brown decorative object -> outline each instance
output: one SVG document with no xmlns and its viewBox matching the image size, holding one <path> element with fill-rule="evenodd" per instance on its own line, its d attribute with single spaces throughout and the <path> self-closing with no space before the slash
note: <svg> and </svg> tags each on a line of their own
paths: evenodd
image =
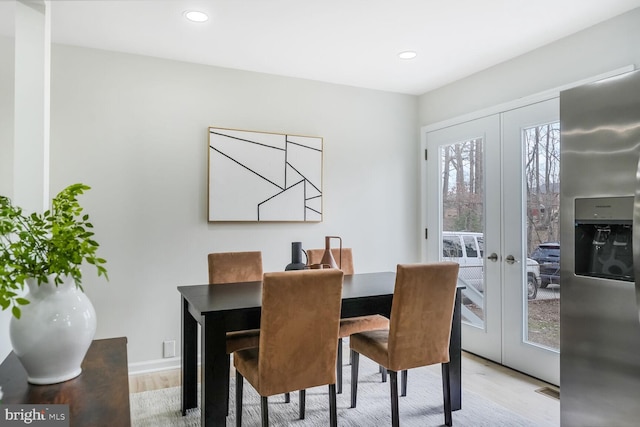
<svg viewBox="0 0 640 427">
<path fill-rule="evenodd" d="M 384 367 L 389 372 L 390 378 L 392 417 L 392 426 L 399 426 L 397 371 L 403 371 L 403 385 L 402 396 L 406 395 L 406 370 L 438 363 L 442 365 L 445 423 L 448 427 L 452 425 L 452 403 L 448 364 L 450 360 L 449 350 L 459 265 L 451 261 L 429 264 L 398 265 L 389 325 L 389 329 L 351 334 L 350 343 L 352 362 L 351 408 L 356 406 L 359 353 L 362 354 Z"/>
<path fill-rule="evenodd" d="M 268 396 L 299 390 L 300 402 L 300 420 L 305 418 L 305 389 L 329 384 L 330 425 L 337 427 L 336 389 L 336 375 L 335 366 L 337 354 L 336 342 L 338 334 L 343 282 L 343 273 L 336 269 L 325 270 L 276 272 L 264 274 L 262 289 L 261 331 L 259 348 L 241 350 L 234 353 L 234 365 L 236 369 L 236 426 L 241 426 L 243 383 L 245 377 L 261 397 L 262 426 L 268 426 Z"/>
<path fill-rule="evenodd" d="M 0 366 L 0 382 L 3 394 L 2 404 L 69 404 L 70 425 L 76 427 L 104 427 L 117 426 L 126 427 L 130 426 L 130 413 L 127 350 L 127 339 L 122 337 L 109 339 L 93 340 L 82 364 L 82 374 L 75 378 L 61 383 L 49 385 L 32 385 L 27 382 L 27 374 L 15 353 L 11 352 Z"/>
<path fill-rule="evenodd" d="M 325 250 L 321 262 L 322 265 L 327 265 L 331 268 L 340 268 L 341 270 L 342 264 L 342 241 L 341 237 L 335 236 L 325 236 Z M 339 239 L 340 244 L 339 255 L 339 263 L 337 264 L 332 254 L 331 247 L 330 243 L 331 239 Z"/>
<path fill-rule="evenodd" d="M 354 274 L 352 250 L 351 248 L 331 248 L 331 254 L 334 259 L 341 259 L 340 267 L 336 267 L 344 272 L 345 275 L 350 275 Z M 306 251 L 308 258 L 308 267 L 312 269 L 316 266 L 322 266 L 322 258 L 325 252 L 325 249 L 307 249 Z M 339 255 L 342 250 L 342 256 Z M 329 268 L 327 265 L 325 268 Z"/>
</svg>

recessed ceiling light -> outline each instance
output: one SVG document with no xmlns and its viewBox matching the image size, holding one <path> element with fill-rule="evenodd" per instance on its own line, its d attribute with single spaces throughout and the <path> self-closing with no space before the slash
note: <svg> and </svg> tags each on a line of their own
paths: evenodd
<svg viewBox="0 0 640 427">
<path fill-rule="evenodd" d="M 193 22 L 197 22 L 199 23 L 204 22 L 208 20 L 208 15 L 203 12 L 199 11 L 194 11 L 190 10 L 192 11 L 185 11 L 183 14 L 185 18 Z"/>
<path fill-rule="evenodd" d="M 404 52 L 400 52 L 398 55 L 400 59 L 414 59 L 417 55 L 418 54 L 414 51 L 402 51 Z"/>
</svg>

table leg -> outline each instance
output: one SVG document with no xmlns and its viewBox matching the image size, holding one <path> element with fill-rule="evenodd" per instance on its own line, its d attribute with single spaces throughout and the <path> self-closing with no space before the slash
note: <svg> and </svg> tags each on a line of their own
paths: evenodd
<svg viewBox="0 0 640 427">
<path fill-rule="evenodd" d="M 182 297 L 182 328 L 181 345 L 182 388 L 181 401 L 182 415 L 186 415 L 187 409 L 197 408 L 197 321 L 190 314 L 188 308 L 188 302 Z"/>
<path fill-rule="evenodd" d="M 226 333 L 224 317 L 216 312 L 203 315 L 201 326 L 201 367 L 202 371 L 201 380 L 201 426 L 226 426 L 227 405 L 226 396 L 229 386 L 229 358 L 226 352 Z"/>
<path fill-rule="evenodd" d="M 454 310 L 449 352 L 450 360 L 448 368 L 450 381 L 451 403 L 453 412 L 462 408 L 462 390 L 461 365 L 462 361 L 461 350 L 461 313 L 462 289 L 457 289 Z"/>
</svg>

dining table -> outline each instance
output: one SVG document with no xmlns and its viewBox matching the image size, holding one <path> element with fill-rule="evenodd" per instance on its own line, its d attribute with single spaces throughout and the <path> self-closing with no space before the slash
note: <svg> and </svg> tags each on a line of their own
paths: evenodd
<svg viewBox="0 0 640 427">
<path fill-rule="evenodd" d="M 181 299 L 182 320 L 181 351 L 182 376 L 181 405 L 182 414 L 186 415 L 189 410 L 198 407 L 198 324 L 200 328 L 200 342 L 201 394 L 200 398 L 201 426 L 226 426 L 228 386 L 230 381 L 229 366 L 229 356 L 226 352 L 226 332 L 259 328 L 260 324 L 262 292 L 262 281 L 219 285 L 206 284 L 178 286 Z M 389 317 L 395 285 L 395 272 L 375 272 L 344 275 L 341 312 L 341 318 L 378 314 Z M 459 284 L 456 295 L 449 351 L 450 362 L 443 365 L 443 388 L 449 387 L 452 401 L 452 410 L 460 410 L 462 405 L 461 370 L 461 291 L 465 287 Z"/>
</svg>

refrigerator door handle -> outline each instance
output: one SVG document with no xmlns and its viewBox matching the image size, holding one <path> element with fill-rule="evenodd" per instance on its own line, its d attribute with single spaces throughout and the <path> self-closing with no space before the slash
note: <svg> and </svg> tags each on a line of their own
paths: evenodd
<svg viewBox="0 0 640 427">
<path fill-rule="evenodd" d="M 633 261 L 634 279 L 636 299 L 636 307 L 638 310 L 639 320 L 640 322 L 640 288 L 638 282 L 640 279 L 640 160 L 639 158 L 636 174 L 636 180 L 634 200 L 633 211 L 633 228 L 632 233 Z"/>
</svg>

